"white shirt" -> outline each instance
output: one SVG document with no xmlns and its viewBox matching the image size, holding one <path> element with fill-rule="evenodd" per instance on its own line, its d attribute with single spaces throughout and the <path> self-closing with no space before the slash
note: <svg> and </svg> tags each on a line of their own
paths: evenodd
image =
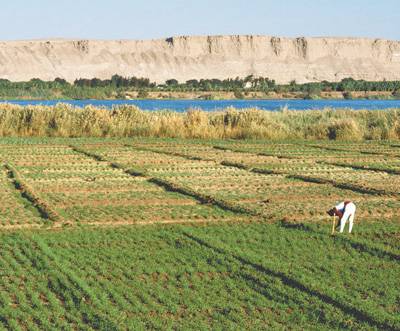
<svg viewBox="0 0 400 331">
<path fill-rule="evenodd" d="M 335 207 L 337 210 L 342 212 L 343 213 L 345 209 L 345 204 L 346 203 L 342 202 L 340 203 Z"/>
<path fill-rule="evenodd" d="M 354 214 L 356 210 L 356 207 L 354 203 L 352 202 L 347 203 L 347 205 L 345 205 L 345 202 L 341 202 L 335 207 L 336 209 L 344 214 L 345 210 L 349 212 L 349 214 Z"/>
</svg>

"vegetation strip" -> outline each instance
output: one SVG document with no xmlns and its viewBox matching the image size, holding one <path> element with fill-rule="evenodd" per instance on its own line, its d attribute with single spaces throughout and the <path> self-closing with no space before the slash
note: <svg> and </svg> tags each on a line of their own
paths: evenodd
<svg viewBox="0 0 400 331">
<path fill-rule="evenodd" d="M 16 169 L 9 164 L 5 164 L 4 166 L 15 188 L 20 191 L 22 196 L 28 200 L 39 212 L 41 216 L 44 220 L 49 221 L 53 224 L 57 223 L 68 224 L 48 203 L 35 194 L 34 190 L 27 184 L 22 180 L 20 175 Z"/>
<path fill-rule="evenodd" d="M 319 184 L 328 184 L 338 188 L 352 191 L 365 194 L 378 195 L 392 195 L 395 193 L 391 192 L 388 192 L 385 190 L 374 189 L 374 188 L 363 187 L 356 185 L 345 183 L 337 182 L 333 180 L 326 179 L 315 177 L 300 175 L 287 175 L 288 178 L 290 178 L 307 182 Z"/>
<path fill-rule="evenodd" d="M 389 174 L 400 175 L 400 170 L 381 167 L 369 166 L 358 165 L 350 163 L 331 162 L 323 161 L 317 161 L 317 163 L 329 165 L 332 165 L 345 168 L 351 168 L 357 170 L 362 170 L 380 172 L 384 172 Z"/>
<path fill-rule="evenodd" d="M 334 147 L 323 146 L 321 145 L 307 144 L 306 146 L 318 149 L 329 151 L 348 152 L 348 150 L 342 148 Z M 394 155 L 389 153 L 383 152 L 375 152 L 371 151 L 360 150 L 355 152 L 357 152 L 360 154 L 370 155 L 385 156 L 392 156 Z M 303 146 L 305 145 L 301 144 L 299 144 Z"/>
<path fill-rule="evenodd" d="M 46 99 L 123 99 L 128 96 L 142 99 L 153 98 L 162 92 L 171 98 L 174 94 L 191 96 L 199 94 L 200 98 L 209 100 L 221 95 L 225 98 L 263 98 L 267 99 L 276 98 L 295 98 L 310 99 L 331 98 L 350 99 L 358 97 L 393 99 L 400 98 L 400 81 L 375 81 L 355 80 L 351 78 L 345 78 L 338 82 L 313 82 L 300 84 L 293 81 L 288 84 L 278 84 L 275 80 L 268 77 L 256 77 L 252 75 L 245 77 L 234 77 L 221 80 L 217 78 L 205 79 L 190 79 L 185 82 L 180 82 L 176 79 L 172 78 L 162 82 L 156 83 L 145 77 L 124 77 L 116 74 L 107 79 L 101 79 L 94 77 L 92 79 L 84 78 L 77 79 L 72 83 L 58 77 L 52 81 L 46 81 L 39 79 L 17 82 L 4 79 L 0 80 L 0 98 L 5 99 L 23 99 L 27 98 Z"/>
<path fill-rule="evenodd" d="M 160 151 L 160 150 L 149 148 L 136 146 L 131 144 L 125 144 L 124 146 L 131 148 L 133 148 L 136 150 L 142 151 L 151 152 L 159 154 L 166 155 L 175 156 L 183 158 L 190 160 L 197 161 L 214 161 L 211 159 L 207 159 L 195 156 L 187 155 L 183 153 L 173 152 Z"/>
<path fill-rule="evenodd" d="M 95 227 L 93 228 L 100 227 L 116 227 L 133 225 L 138 226 L 161 225 L 188 225 L 209 224 L 220 223 L 233 224 L 239 221 L 236 219 L 184 219 L 180 220 L 172 219 L 174 220 L 141 221 L 121 221 L 89 222 L 81 227 L 88 227 L 86 228 Z M 242 224 L 243 222 L 250 223 L 247 221 L 243 221 L 241 218 L 240 221 Z"/>
<path fill-rule="evenodd" d="M 121 138 L 138 137 L 213 139 L 233 139 L 237 140 L 256 139 L 263 139 L 273 141 L 283 140 L 288 141 L 342 140 L 346 139 L 367 140 L 400 140 L 400 133 L 396 125 L 400 120 L 400 114 L 397 109 L 379 110 L 353 110 L 347 109 L 300 111 L 293 110 L 282 112 L 267 111 L 254 108 L 237 109 L 227 108 L 213 112 L 208 112 L 198 109 L 182 112 L 172 111 L 150 111 L 142 110 L 133 105 L 115 105 L 112 110 L 89 105 L 83 108 L 61 103 L 53 106 L 35 105 L 20 106 L 13 104 L 0 104 L 0 117 L 8 120 L 0 122 L 0 136 L 37 137 L 117 137 Z"/>
<path fill-rule="evenodd" d="M 203 239 L 186 232 L 183 234 L 189 239 L 204 247 L 224 256 L 228 256 L 238 261 L 245 266 L 250 267 L 257 271 L 279 279 L 283 284 L 296 290 L 298 290 L 312 297 L 316 297 L 323 302 L 341 310 L 344 313 L 352 316 L 360 321 L 368 322 L 370 325 L 387 330 L 398 330 L 395 326 L 384 320 L 378 320 L 379 316 L 372 316 L 367 312 L 362 311 L 324 293 L 322 293 L 318 290 L 308 286 L 280 271 L 274 270 L 252 261 L 245 257 L 240 256 L 228 251 L 225 249 L 212 245 Z"/>
<path fill-rule="evenodd" d="M 95 159 L 99 161 L 103 161 L 108 163 L 111 167 L 119 169 L 123 171 L 127 174 L 134 176 L 139 176 L 147 178 L 148 182 L 156 185 L 168 191 L 177 192 L 195 199 L 201 203 L 206 204 L 212 204 L 222 209 L 230 211 L 237 213 L 246 214 L 252 216 L 257 216 L 262 217 L 263 215 L 254 210 L 239 205 L 231 202 L 208 195 L 202 194 L 196 191 L 191 189 L 166 180 L 155 177 L 151 175 L 147 172 L 143 170 L 132 169 L 128 168 L 123 165 L 116 163 L 111 162 L 96 154 L 87 151 L 82 149 L 71 146 L 76 152 L 81 153 L 87 156 Z"/>
<path fill-rule="evenodd" d="M 215 145 L 214 144 L 213 148 L 218 150 L 227 151 L 237 152 L 244 153 L 261 156 L 275 157 L 279 159 L 298 159 L 298 157 L 292 156 L 274 155 L 276 154 L 271 153 L 261 152 L 255 153 L 250 151 L 238 149 L 233 149 L 228 147 Z"/>
</svg>

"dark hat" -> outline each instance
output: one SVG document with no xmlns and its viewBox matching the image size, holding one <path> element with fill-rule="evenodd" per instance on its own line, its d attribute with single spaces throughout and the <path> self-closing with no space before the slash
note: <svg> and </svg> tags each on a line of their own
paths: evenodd
<svg viewBox="0 0 400 331">
<path fill-rule="evenodd" d="M 329 210 L 328 209 L 327 214 L 330 216 L 335 216 L 336 215 L 336 211 L 335 208 L 333 208 Z"/>
</svg>

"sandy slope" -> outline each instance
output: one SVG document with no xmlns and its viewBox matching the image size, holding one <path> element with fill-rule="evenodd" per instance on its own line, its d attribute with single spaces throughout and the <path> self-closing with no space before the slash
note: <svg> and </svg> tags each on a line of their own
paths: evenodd
<svg viewBox="0 0 400 331">
<path fill-rule="evenodd" d="M 266 36 L 214 36 L 212 37 L 177 37 L 160 40 L 130 41 L 53 40 L 47 41 L 22 41 L 0 42 L 0 77 L 16 81 L 38 78 L 49 80 L 59 77 L 72 81 L 77 78 L 109 78 L 115 73 L 126 76 L 146 77 L 158 82 L 173 78 L 183 81 L 194 78 L 226 78 L 253 74 L 272 78 L 284 84 L 294 79 L 298 82 L 319 81 L 325 80 L 336 81 L 346 77 L 370 80 L 400 80 L 400 42 L 376 39 L 344 38 L 281 38 Z"/>
</svg>

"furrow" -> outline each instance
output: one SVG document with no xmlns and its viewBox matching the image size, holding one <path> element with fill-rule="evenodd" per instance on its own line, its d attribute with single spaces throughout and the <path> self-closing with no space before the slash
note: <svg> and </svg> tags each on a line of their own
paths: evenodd
<svg viewBox="0 0 400 331">
<path fill-rule="evenodd" d="M 44 221 L 51 224 L 59 223 L 64 225 L 68 224 L 52 207 L 35 192 L 33 188 L 28 185 L 25 181 L 23 181 L 18 171 L 14 167 L 9 164 L 5 164 L 4 166 L 11 181 L 15 188 L 20 192 L 22 196 L 30 202 L 39 212 Z"/>
</svg>

